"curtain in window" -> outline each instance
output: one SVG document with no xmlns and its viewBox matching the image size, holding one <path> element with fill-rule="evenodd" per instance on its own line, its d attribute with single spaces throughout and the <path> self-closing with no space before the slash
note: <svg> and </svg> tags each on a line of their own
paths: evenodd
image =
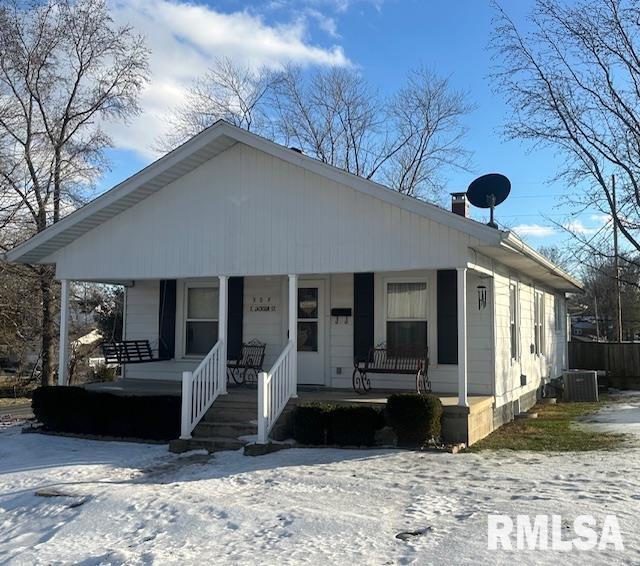
<svg viewBox="0 0 640 566">
<path fill-rule="evenodd" d="M 409 283 L 389 283 L 387 287 L 387 319 L 427 319 L 427 289 L 426 282 L 411 282 Z"/>
</svg>

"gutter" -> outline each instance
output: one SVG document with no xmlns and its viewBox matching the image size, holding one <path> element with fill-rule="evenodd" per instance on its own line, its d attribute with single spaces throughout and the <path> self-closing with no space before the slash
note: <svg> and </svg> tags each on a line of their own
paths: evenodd
<svg viewBox="0 0 640 566">
<path fill-rule="evenodd" d="M 502 231 L 500 244 L 527 257 L 537 263 L 553 275 L 563 279 L 568 282 L 579 291 L 582 291 L 584 288 L 583 284 L 577 279 L 557 266 L 547 258 L 526 244 L 518 237 L 513 233 L 509 231 Z"/>
</svg>

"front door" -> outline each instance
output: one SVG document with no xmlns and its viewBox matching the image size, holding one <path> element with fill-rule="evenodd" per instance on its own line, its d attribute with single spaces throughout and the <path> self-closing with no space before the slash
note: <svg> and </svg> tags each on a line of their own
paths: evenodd
<svg viewBox="0 0 640 566">
<path fill-rule="evenodd" d="M 303 281 L 299 281 L 297 304 L 298 378 L 298 384 L 309 384 L 324 385 L 325 381 L 324 346 L 324 283 L 320 281 Z"/>
</svg>

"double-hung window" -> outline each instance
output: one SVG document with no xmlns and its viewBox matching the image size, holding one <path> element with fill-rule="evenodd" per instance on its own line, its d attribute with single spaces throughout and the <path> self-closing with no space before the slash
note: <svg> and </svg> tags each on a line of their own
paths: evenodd
<svg viewBox="0 0 640 566">
<path fill-rule="evenodd" d="M 518 318 L 518 297 L 517 286 L 514 282 L 509 285 L 509 305 L 510 327 L 510 341 L 511 359 L 515 360 L 518 359 L 519 348 L 518 339 L 518 326 L 517 322 Z"/>
<path fill-rule="evenodd" d="M 214 287 L 194 287 L 186 288 L 185 348 L 185 355 L 206 355 L 215 344 L 218 338 L 218 329 L 219 289 Z"/>
<path fill-rule="evenodd" d="M 545 338 L 544 325 L 544 293 L 536 291 L 534 294 L 534 353 L 540 355 L 544 353 L 544 342 Z"/>
<path fill-rule="evenodd" d="M 427 347 L 427 284 L 424 280 L 417 282 L 389 282 L 386 287 L 387 301 L 386 331 L 387 347 L 389 354 L 394 355 L 413 349 L 422 349 Z"/>
</svg>

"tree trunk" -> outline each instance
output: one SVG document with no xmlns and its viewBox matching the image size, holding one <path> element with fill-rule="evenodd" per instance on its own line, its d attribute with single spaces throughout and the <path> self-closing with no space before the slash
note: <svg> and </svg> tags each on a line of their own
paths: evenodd
<svg viewBox="0 0 640 566">
<path fill-rule="evenodd" d="M 40 270 L 40 280 L 41 302 L 42 310 L 41 317 L 42 361 L 41 384 L 45 386 L 54 384 L 53 360 L 54 356 L 54 322 L 52 312 L 52 306 L 54 302 L 54 295 L 52 287 L 53 277 L 51 270 L 48 266 L 43 266 Z"/>
</svg>

